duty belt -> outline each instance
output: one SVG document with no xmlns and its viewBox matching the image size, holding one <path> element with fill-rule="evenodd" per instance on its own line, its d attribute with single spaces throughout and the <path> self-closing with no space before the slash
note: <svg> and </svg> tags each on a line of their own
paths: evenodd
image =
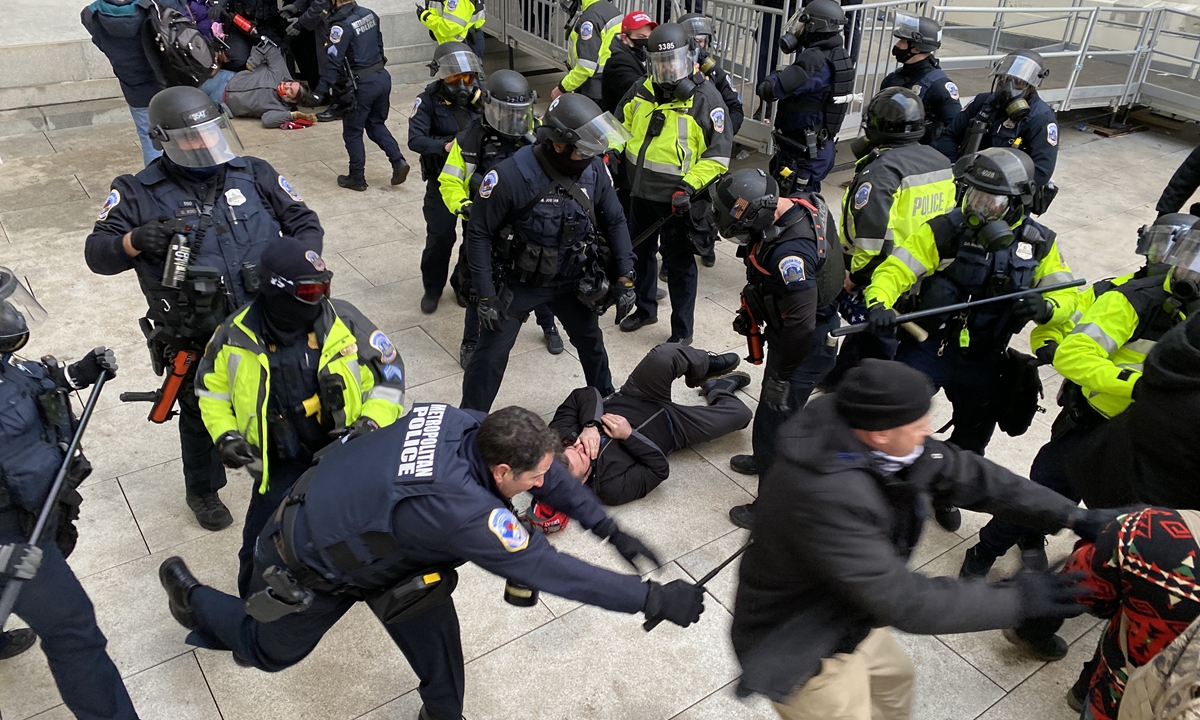
<svg viewBox="0 0 1200 720">
<path fill-rule="evenodd" d="M 386 65 L 386 58 L 377 63 L 362 69 L 354 71 L 354 77 L 356 81 L 360 81 L 365 78 L 379 71 L 383 70 Z"/>
<path fill-rule="evenodd" d="M 315 466 L 300 476 L 277 511 L 275 517 L 278 528 L 272 538 L 279 554 L 285 565 L 299 584 L 317 591 L 341 594 L 361 598 L 366 594 L 357 588 L 345 585 L 336 585 L 328 581 L 300 560 L 295 554 L 294 531 L 299 508 L 305 501 L 307 489 L 315 475 Z"/>
</svg>

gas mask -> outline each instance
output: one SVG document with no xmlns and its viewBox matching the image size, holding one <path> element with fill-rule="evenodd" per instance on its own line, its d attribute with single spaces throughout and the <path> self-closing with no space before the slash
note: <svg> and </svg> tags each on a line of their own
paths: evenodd
<svg viewBox="0 0 1200 720">
<path fill-rule="evenodd" d="M 702 49 L 698 51 L 698 57 L 699 69 L 701 73 L 707 76 L 717 65 L 717 61 L 714 57 L 710 56 L 706 49 Z"/>
<path fill-rule="evenodd" d="M 962 209 L 969 223 L 975 229 L 975 238 L 979 245 L 992 252 L 1002 249 L 1013 242 L 1014 234 L 1008 223 L 1003 219 L 1011 207 L 1011 199 L 1007 196 L 987 192 L 969 185 L 963 195 Z"/>
<path fill-rule="evenodd" d="M 1026 97 L 1030 86 L 1025 82 L 1019 79 L 1011 77 L 997 78 L 995 94 L 997 103 L 1004 107 L 1006 115 L 1014 121 L 1019 121 L 1028 115 L 1031 109 Z"/>
<path fill-rule="evenodd" d="M 458 74 L 443 81 L 447 96 L 454 104 L 464 108 L 468 108 L 476 103 L 480 95 L 480 91 L 474 82 L 474 78 L 467 74 Z"/>
<path fill-rule="evenodd" d="M 1185 303 L 1190 311 L 1200 298 L 1200 272 L 1181 267 L 1173 267 L 1170 276 L 1170 291 L 1172 295 Z"/>
<path fill-rule="evenodd" d="M 992 220 L 979 227 L 976 233 L 976 242 L 988 252 L 995 252 L 1009 246 L 1014 241 L 1015 237 L 1013 232 L 1009 225 L 1002 220 Z"/>
<path fill-rule="evenodd" d="M 873 144 L 864 134 L 851 141 L 850 148 L 856 160 L 860 160 L 868 155 L 873 148 Z"/>
</svg>

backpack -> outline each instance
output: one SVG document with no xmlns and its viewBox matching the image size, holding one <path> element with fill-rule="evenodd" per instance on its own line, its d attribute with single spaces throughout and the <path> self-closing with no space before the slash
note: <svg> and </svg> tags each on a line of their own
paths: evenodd
<svg viewBox="0 0 1200 720">
<path fill-rule="evenodd" d="M 1126 620 L 1123 614 L 1119 630 L 1121 647 L 1126 660 L 1125 671 L 1127 678 L 1119 709 L 1118 720 L 1200 720 L 1200 618 L 1196 619 L 1174 640 L 1144 665 L 1134 669 L 1130 668 L 1126 643 Z M 1194 538 L 1200 538 L 1200 512 L 1189 510 L 1179 510 Z"/>
<path fill-rule="evenodd" d="M 152 0 L 148 14 L 148 20 L 160 61 L 161 67 L 167 87 L 183 85 L 197 87 L 211 77 L 213 72 L 218 66 L 213 50 L 208 41 L 198 29 L 193 19 L 166 5 L 160 5 Z"/>
</svg>

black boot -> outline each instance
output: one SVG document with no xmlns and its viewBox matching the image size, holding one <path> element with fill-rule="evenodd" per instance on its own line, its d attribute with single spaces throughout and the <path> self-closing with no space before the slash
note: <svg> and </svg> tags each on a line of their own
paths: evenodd
<svg viewBox="0 0 1200 720">
<path fill-rule="evenodd" d="M 28 650 L 35 644 L 37 637 L 34 631 L 28 628 L 20 628 L 0 633 L 0 639 L 5 641 L 0 647 L 0 660 L 8 659 L 21 654 Z"/>
<path fill-rule="evenodd" d="M 730 463 L 730 468 L 739 474 L 750 475 L 755 475 L 759 474 L 759 469 L 755 457 L 747 454 L 731 456 Z"/>
<path fill-rule="evenodd" d="M 330 104 L 326 110 L 316 115 L 318 122 L 329 122 L 342 119 L 347 114 L 345 106 L 338 104 Z"/>
<path fill-rule="evenodd" d="M 544 329 L 544 338 L 549 353 L 553 355 L 561 354 L 565 349 L 562 338 L 556 326 L 552 326 Z"/>
<path fill-rule="evenodd" d="M 186 500 L 187 504 L 194 514 L 198 522 L 204 529 L 212 531 L 220 530 L 232 524 L 232 517 L 228 509 L 220 499 L 218 493 L 214 492 L 201 495 L 186 494 Z"/>
<path fill-rule="evenodd" d="M 707 380 L 727 374 L 738 367 L 740 359 L 737 353 L 731 352 L 722 354 L 709 353 L 708 367 L 704 375 L 699 378 L 686 380 L 686 385 L 693 388 L 702 386 Z"/>
<path fill-rule="evenodd" d="M 187 567 L 184 561 L 175 555 L 167 559 L 160 565 L 159 572 L 160 582 L 168 595 L 170 613 L 185 629 L 192 630 L 194 625 L 191 613 L 190 595 L 193 590 L 201 585 Z"/>
<path fill-rule="evenodd" d="M 1048 570 L 1049 564 L 1045 548 L 1046 542 L 1045 537 L 1037 533 L 1033 533 L 1024 537 L 1017 542 L 1021 552 L 1022 564 L 1026 570 L 1034 572 L 1044 572 Z"/>
<path fill-rule="evenodd" d="M 348 175 L 339 175 L 337 178 L 337 183 L 340 187 L 357 191 L 365 191 L 368 187 L 368 185 L 364 179 L 355 179 Z"/>
<path fill-rule="evenodd" d="M 1067 643 L 1057 635 L 1044 636 L 1032 639 L 1023 638 L 1018 635 L 1016 629 L 1010 628 L 1002 631 L 1003 636 L 1009 641 L 1037 659 L 1046 662 L 1052 662 L 1063 659 L 1068 653 Z"/>
<path fill-rule="evenodd" d="M 731 393 L 735 392 L 746 387 L 750 384 L 751 380 L 750 376 L 746 373 L 742 372 L 736 372 L 717 378 L 713 378 L 705 382 L 702 389 L 705 396 L 709 395 L 716 390 L 726 390 Z"/>
<path fill-rule="evenodd" d="M 754 503 L 733 507 L 729 512 L 729 517 L 732 523 L 743 529 L 752 530 L 754 523 Z"/>
<path fill-rule="evenodd" d="M 393 173 L 391 180 L 391 185 L 398 185 L 404 183 L 410 171 L 410 166 L 402 156 L 399 161 L 392 163 Z"/>
<path fill-rule="evenodd" d="M 956 532 L 961 526 L 961 513 L 959 509 L 955 507 L 949 507 L 941 508 L 935 507 L 934 512 L 936 521 L 941 527 L 950 532 Z"/>
<path fill-rule="evenodd" d="M 985 578 L 998 557 L 993 555 L 984 549 L 981 545 L 978 544 L 968 549 L 959 573 L 960 579 L 979 578 Z"/>
</svg>

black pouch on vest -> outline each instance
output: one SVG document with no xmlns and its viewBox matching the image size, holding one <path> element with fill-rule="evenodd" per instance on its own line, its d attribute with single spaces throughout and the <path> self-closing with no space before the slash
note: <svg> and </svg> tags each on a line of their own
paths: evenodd
<svg viewBox="0 0 1200 720">
<path fill-rule="evenodd" d="M 383 624 L 399 623 L 412 619 L 450 598 L 458 582 L 458 574 L 454 568 L 431 568 L 405 578 L 379 594 L 366 600 L 367 604 Z"/>
<path fill-rule="evenodd" d="M 1038 404 L 1044 392 L 1038 371 L 1038 361 L 1032 357 L 1008 347 L 1005 354 L 998 391 L 997 425 L 1004 432 L 1014 438 L 1026 433 L 1037 411 L 1045 412 Z"/>
</svg>

